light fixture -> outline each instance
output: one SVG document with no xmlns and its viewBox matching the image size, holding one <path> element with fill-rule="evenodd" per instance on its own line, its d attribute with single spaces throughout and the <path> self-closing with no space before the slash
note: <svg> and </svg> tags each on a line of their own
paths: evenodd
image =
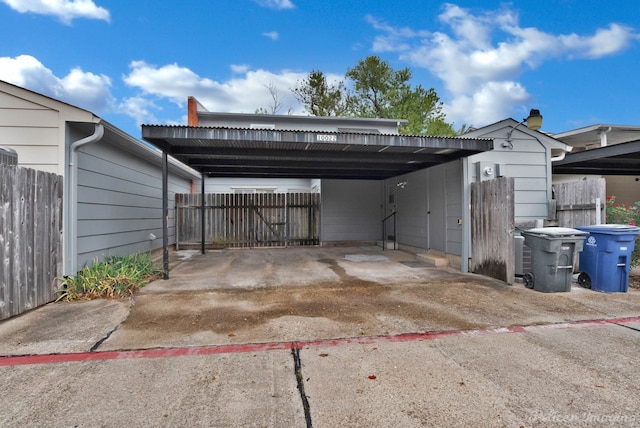
<svg viewBox="0 0 640 428">
<path fill-rule="evenodd" d="M 404 189 L 408 183 L 405 179 L 404 181 L 399 182 L 395 185 L 398 187 L 402 189 Z"/>
<path fill-rule="evenodd" d="M 524 119 L 512 128 L 507 134 L 506 141 L 501 145 L 504 147 L 513 148 L 512 141 L 512 134 L 515 129 L 520 125 L 526 122 L 527 124 L 527 128 L 531 130 L 537 130 L 541 128 L 543 118 L 539 110 L 535 109 L 531 109 L 528 117 Z"/>
</svg>

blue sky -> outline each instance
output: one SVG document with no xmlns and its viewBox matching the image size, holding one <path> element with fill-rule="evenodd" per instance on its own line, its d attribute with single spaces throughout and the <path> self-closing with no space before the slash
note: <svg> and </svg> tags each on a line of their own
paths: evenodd
<svg viewBox="0 0 640 428">
<path fill-rule="evenodd" d="M 598 123 L 640 125 L 640 76 L 640 5 L 634 0 L 546 0 L 505 3 L 478 0 L 447 3 L 423 0 L 381 1 L 241 0 L 194 1 L 133 0 L 0 0 L 0 79 L 39 92 L 89 110 L 138 138 L 141 124 L 186 124 L 186 97 L 194 96 L 211 111 L 250 113 L 273 104 L 269 87 L 275 88 L 283 106 L 280 113 L 306 114 L 289 90 L 314 68 L 337 80 L 360 59 L 376 54 L 396 68 L 410 67 L 413 72 L 413 84 L 435 89 L 443 102 L 449 123 L 483 126 L 508 117 L 523 119 L 531 107 L 540 109 L 544 117 L 543 130 L 555 133 Z"/>
</svg>

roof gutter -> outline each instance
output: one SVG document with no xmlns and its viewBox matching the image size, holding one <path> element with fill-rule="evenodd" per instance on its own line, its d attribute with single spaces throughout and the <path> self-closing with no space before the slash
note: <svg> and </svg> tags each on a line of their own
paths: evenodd
<svg viewBox="0 0 640 428">
<path fill-rule="evenodd" d="M 71 275 L 75 275 L 78 269 L 77 266 L 77 243 L 78 227 L 77 223 L 78 215 L 78 164 L 78 150 L 83 146 L 100 141 L 104 135 L 104 127 L 101 121 L 95 124 L 95 128 L 93 134 L 71 143 L 69 147 L 69 171 L 67 207 L 68 217 L 68 236 L 66 253 L 69 261 L 67 274 Z"/>
</svg>

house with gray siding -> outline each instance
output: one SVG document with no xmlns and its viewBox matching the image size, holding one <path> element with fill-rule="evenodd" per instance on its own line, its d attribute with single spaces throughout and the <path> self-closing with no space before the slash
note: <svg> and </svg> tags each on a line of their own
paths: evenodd
<svg viewBox="0 0 640 428">
<path fill-rule="evenodd" d="M 64 180 L 63 235 L 64 275 L 73 275 L 84 265 L 105 256 L 122 255 L 162 248 L 162 161 L 160 151 L 132 137 L 89 111 L 5 82 L 0 81 L 0 144 L 16 153 L 19 166 L 41 170 L 60 175 Z M 169 163 L 169 194 L 190 192 L 195 180 L 201 175 L 172 159 Z M 170 232 L 169 241 L 174 242 L 173 207 L 170 205 Z"/>
</svg>

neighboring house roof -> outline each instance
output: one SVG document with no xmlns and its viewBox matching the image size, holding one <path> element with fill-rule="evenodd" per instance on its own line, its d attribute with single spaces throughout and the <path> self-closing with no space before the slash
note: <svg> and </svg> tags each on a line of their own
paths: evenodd
<svg viewBox="0 0 640 428">
<path fill-rule="evenodd" d="M 563 160 L 552 163 L 553 174 L 610 175 L 640 175 L 640 138 L 639 140 L 621 143 L 599 148 L 574 153 L 567 155 Z"/>
<path fill-rule="evenodd" d="M 219 127 L 170 126 L 142 125 L 142 138 L 186 164 L 210 177 L 332 178 L 383 179 L 425 168 L 492 149 L 493 145 L 492 139 L 463 137 L 433 137 L 372 133 L 262 129 Z M 307 122 L 313 122 L 317 117 L 306 117 Z"/>
<path fill-rule="evenodd" d="M 598 124 L 563 132 L 552 135 L 553 137 L 574 147 L 574 152 L 582 150 L 617 144 L 636 140 L 640 139 L 640 126 Z"/>
<path fill-rule="evenodd" d="M 589 126 L 556 134 L 552 136 L 575 147 L 575 151 L 560 161 L 553 163 L 553 174 L 632 175 L 640 175 L 640 126 L 599 124 Z"/>
<path fill-rule="evenodd" d="M 42 106 L 43 108 L 55 110 L 64 113 L 65 117 L 70 121 L 97 122 L 100 118 L 89 111 L 59 100 L 4 81 L 0 79 L 0 92 L 5 92 L 19 99 L 22 99 L 34 104 Z"/>
<path fill-rule="evenodd" d="M 366 133 L 399 134 L 398 127 L 404 125 L 409 121 L 394 119 L 324 116 L 269 114 L 232 113 L 224 112 L 210 112 L 194 97 L 188 97 L 188 126 L 194 126 L 263 129 L 277 129 L 293 131 L 324 131 Z"/>
<path fill-rule="evenodd" d="M 102 123 L 105 128 L 104 140 L 145 159 L 157 165 L 161 165 L 162 160 L 160 151 L 128 134 L 89 111 L 39 93 L 0 80 L 0 94 L 4 93 L 11 97 L 10 106 L 5 110 L 18 109 L 29 111 L 29 122 L 17 123 L 16 120 L 24 120 L 24 116 L 6 115 L 14 120 L 4 125 L 26 127 L 40 127 L 59 128 L 61 133 L 66 133 L 65 124 L 70 124 L 88 135 L 93 134 L 96 123 Z M 174 159 L 170 159 L 170 168 L 172 173 L 176 173 L 187 178 L 198 178 L 199 174 Z M 60 146 L 71 143 L 68 139 L 61 135 L 52 140 L 51 144 Z M 60 150 L 58 162 L 61 166 L 64 162 L 64 150 Z M 54 115 L 47 115 L 46 111 L 54 111 L 59 113 Z M 12 148 L 19 149 L 26 146 L 21 144 Z M 8 141 L 5 145 L 10 145 L 11 141 Z M 4 124 L 0 120 L 0 127 Z"/>
</svg>

